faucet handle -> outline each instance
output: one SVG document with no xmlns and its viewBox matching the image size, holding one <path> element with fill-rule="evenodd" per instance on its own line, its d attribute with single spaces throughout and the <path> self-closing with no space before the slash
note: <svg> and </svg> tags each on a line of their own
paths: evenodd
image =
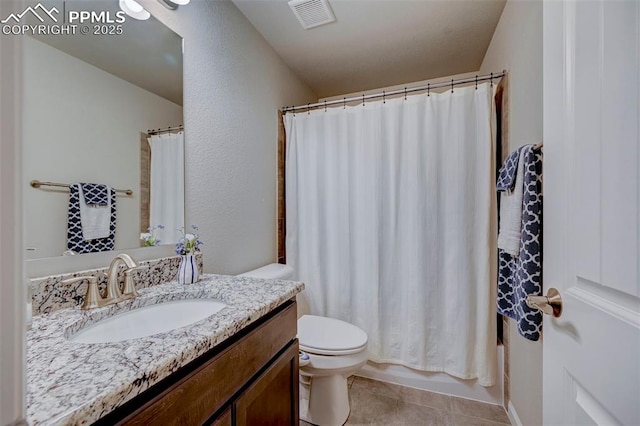
<svg viewBox="0 0 640 426">
<path fill-rule="evenodd" d="M 80 276 L 61 281 L 64 284 L 72 284 L 83 281 L 87 280 L 88 282 L 87 290 L 85 296 L 81 309 L 86 310 L 102 306 L 100 303 L 102 299 L 99 292 L 98 287 L 98 278 L 94 276 Z"/>
<path fill-rule="evenodd" d="M 124 272 L 124 284 L 122 292 L 122 296 L 127 296 L 127 298 L 136 297 L 139 295 L 136 290 L 134 281 L 132 275 L 135 272 L 147 269 L 149 266 L 144 265 L 142 266 L 138 266 L 127 269 Z"/>
</svg>

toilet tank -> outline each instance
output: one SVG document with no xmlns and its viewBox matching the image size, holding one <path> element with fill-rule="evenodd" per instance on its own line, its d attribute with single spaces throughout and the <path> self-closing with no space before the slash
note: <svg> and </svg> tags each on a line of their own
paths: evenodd
<svg viewBox="0 0 640 426">
<path fill-rule="evenodd" d="M 242 276 L 266 279 L 274 279 L 289 280 L 293 279 L 293 268 L 288 265 L 276 263 L 272 263 L 264 266 L 257 269 L 252 270 L 239 275 Z"/>
<path fill-rule="evenodd" d="M 271 279 L 294 280 L 294 271 L 292 267 L 284 264 L 272 263 L 257 269 L 252 270 L 239 275 L 241 276 L 265 279 Z M 296 295 L 298 319 L 299 318 L 304 315 L 311 313 L 310 304 L 304 291 Z"/>
</svg>

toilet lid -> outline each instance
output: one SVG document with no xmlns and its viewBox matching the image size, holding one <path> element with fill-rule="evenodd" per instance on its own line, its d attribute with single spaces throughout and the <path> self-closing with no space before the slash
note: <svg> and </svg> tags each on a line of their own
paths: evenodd
<svg viewBox="0 0 640 426">
<path fill-rule="evenodd" d="M 320 355 L 343 355 L 357 353 L 363 350 L 366 346 L 368 339 L 367 334 L 359 328 L 346 322 L 330 318 L 311 315 L 304 315 L 298 321 L 298 337 L 301 350 Z"/>
</svg>

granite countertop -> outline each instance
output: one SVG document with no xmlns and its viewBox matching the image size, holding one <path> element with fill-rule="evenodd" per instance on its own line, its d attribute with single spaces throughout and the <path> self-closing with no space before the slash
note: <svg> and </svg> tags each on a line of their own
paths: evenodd
<svg viewBox="0 0 640 426">
<path fill-rule="evenodd" d="M 31 330 L 26 333 L 27 345 L 27 420 L 31 425 L 52 424 L 90 424 L 105 415 L 254 322 L 303 290 L 304 284 L 299 282 L 216 275 L 204 275 L 198 283 L 191 285 L 180 285 L 176 281 L 139 290 L 140 297 L 102 308 L 84 311 L 77 307 L 56 311 L 50 314 L 34 317 Z M 87 344 L 68 341 L 67 337 L 82 328 L 109 316 L 139 307 L 166 301 L 195 298 L 215 298 L 227 304 L 221 311 L 199 322 L 168 332 L 142 338 L 112 343 Z"/>
</svg>

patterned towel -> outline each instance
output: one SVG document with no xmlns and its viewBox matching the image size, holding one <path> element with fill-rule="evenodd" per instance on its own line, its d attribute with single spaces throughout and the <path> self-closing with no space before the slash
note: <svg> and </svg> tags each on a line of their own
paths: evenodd
<svg viewBox="0 0 640 426">
<path fill-rule="evenodd" d="M 522 146 L 509 154 L 499 172 L 496 187 L 497 191 L 506 191 L 508 192 L 512 190 L 515 184 L 519 160 L 521 155 L 520 151 L 527 146 Z"/>
<path fill-rule="evenodd" d="M 79 184 L 70 185 L 70 192 L 68 216 L 67 248 L 78 254 L 100 252 L 113 250 L 114 248 L 116 225 L 116 200 L 115 191 L 110 189 L 111 205 L 110 232 L 108 237 L 90 240 L 84 240 L 82 225 L 80 214 L 80 195 Z"/>
<path fill-rule="evenodd" d="M 499 248 L 498 299 L 497 297 L 498 313 L 515 319 L 520 334 L 529 340 L 536 341 L 540 338 L 542 323 L 542 314 L 539 310 L 530 308 L 526 303 L 526 295 L 542 295 L 542 153 L 533 150 L 533 145 L 528 145 L 522 148 L 526 150 L 524 154 L 525 166 L 520 249 L 519 255 L 514 257 Z"/>
<path fill-rule="evenodd" d="M 80 183 L 82 186 L 82 190 L 85 204 L 92 206 L 99 206 L 104 207 L 108 205 L 110 189 L 107 185 L 90 183 Z"/>
</svg>

